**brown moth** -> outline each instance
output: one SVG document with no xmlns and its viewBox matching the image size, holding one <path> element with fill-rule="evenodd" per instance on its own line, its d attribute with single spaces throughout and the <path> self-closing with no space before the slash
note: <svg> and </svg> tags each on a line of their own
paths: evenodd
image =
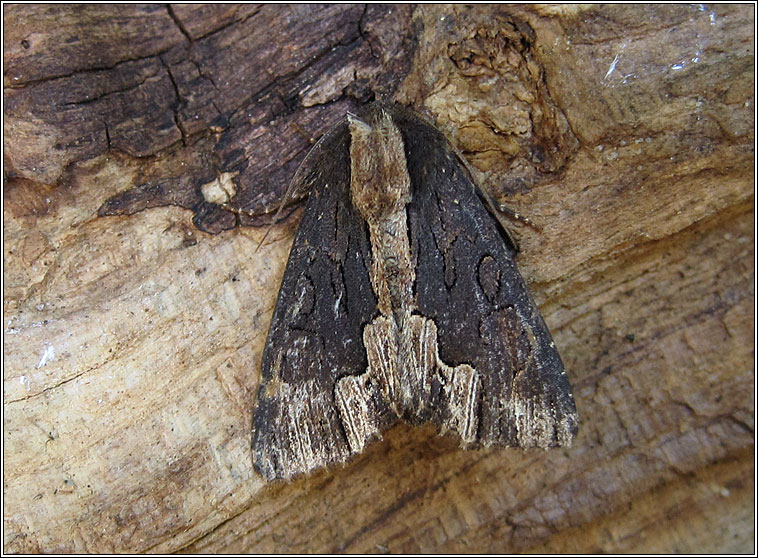
<svg viewBox="0 0 758 558">
<path fill-rule="evenodd" d="M 459 437 L 462 447 L 493 446 L 540 447 L 569 446 L 577 429 L 577 415 L 569 381 L 551 336 L 514 263 L 515 249 L 509 237 L 483 201 L 465 166 L 442 134 L 410 110 L 391 103 L 376 102 L 339 123 L 316 144 L 294 178 L 296 187 L 310 193 L 287 265 L 265 348 L 253 427 L 254 466 L 266 479 L 285 478 L 349 459 L 399 418 L 416 425 L 431 421 L 442 433 Z"/>
</svg>

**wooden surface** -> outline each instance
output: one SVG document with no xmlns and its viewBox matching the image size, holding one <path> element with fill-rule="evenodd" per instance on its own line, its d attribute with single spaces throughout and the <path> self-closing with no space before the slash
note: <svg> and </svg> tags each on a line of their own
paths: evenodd
<svg viewBox="0 0 758 558">
<path fill-rule="evenodd" d="M 6 5 L 4 9 L 4 551 L 9 552 L 738 552 L 754 552 L 754 17 L 751 5 L 665 6 L 312 6 Z M 227 200 L 260 216 L 276 207 L 309 141 L 374 91 L 426 111 L 472 163 L 492 196 L 535 221 L 541 230 L 513 224 L 522 251 L 517 262 L 548 323 L 572 381 L 580 419 L 579 434 L 571 450 L 463 450 L 429 430 L 398 426 L 345 467 L 267 485 L 251 469 L 251 417 L 263 343 L 300 210 L 275 227 L 256 252 L 266 227 L 236 226 L 270 219 L 230 214 L 213 203 Z"/>
</svg>

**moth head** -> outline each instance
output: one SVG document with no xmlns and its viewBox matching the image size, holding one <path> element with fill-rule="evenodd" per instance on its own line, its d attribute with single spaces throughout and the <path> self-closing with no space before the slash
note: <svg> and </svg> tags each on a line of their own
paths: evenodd
<svg viewBox="0 0 758 558">
<path fill-rule="evenodd" d="M 403 209 L 410 199 L 410 180 L 408 174 L 402 134 L 388 113 L 380 111 L 368 122 L 351 115 L 347 115 L 351 141 L 350 148 L 351 192 L 354 203 L 366 220 L 370 217 L 380 218 Z"/>
</svg>

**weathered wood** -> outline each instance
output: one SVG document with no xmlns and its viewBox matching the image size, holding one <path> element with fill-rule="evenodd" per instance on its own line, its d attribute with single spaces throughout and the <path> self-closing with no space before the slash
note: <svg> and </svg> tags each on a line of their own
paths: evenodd
<svg viewBox="0 0 758 558">
<path fill-rule="evenodd" d="M 204 6 L 6 5 L 4 9 L 5 180 L 4 191 L 4 551 L 9 552 L 523 552 L 749 552 L 753 550 L 754 346 L 754 20 L 752 6 L 303 6 Z M 567 451 L 465 450 L 427 430 L 399 425 L 347 466 L 267 486 L 253 471 L 250 448 L 252 407 L 266 332 L 297 219 L 293 216 L 272 229 L 264 245 L 255 250 L 266 229 L 236 226 L 257 219 L 225 212 L 212 202 L 227 200 L 260 216 L 277 206 L 309 142 L 344 113 L 368 99 L 373 90 L 426 109 L 473 165 L 493 196 L 536 222 L 542 230 L 514 226 L 522 251 L 517 261 L 550 327 L 574 387 L 581 424 L 577 440 Z"/>
</svg>

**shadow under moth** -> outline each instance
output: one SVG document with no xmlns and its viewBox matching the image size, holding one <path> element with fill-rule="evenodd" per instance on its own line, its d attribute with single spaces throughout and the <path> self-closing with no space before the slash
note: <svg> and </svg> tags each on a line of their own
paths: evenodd
<svg viewBox="0 0 758 558">
<path fill-rule="evenodd" d="M 514 263 L 516 249 L 475 186 L 468 171 L 442 133 L 410 110 L 391 103 L 375 102 L 331 129 L 311 150 L 293 179 L 293 187 L 310 192 L 280 289 L 262 360 L 262 375 L 253 422 L 254 466 L 266 479 L 285 478 L 343 461 L 360 452 L 399 418 L 416 425 L 431 421 L 441 433 L 457 436 L 464 448 L 484 446 L 547 447 L 570 445 L 577 428 L 577 414 L 568 378 L 549 332 Z"/>
</svg>

